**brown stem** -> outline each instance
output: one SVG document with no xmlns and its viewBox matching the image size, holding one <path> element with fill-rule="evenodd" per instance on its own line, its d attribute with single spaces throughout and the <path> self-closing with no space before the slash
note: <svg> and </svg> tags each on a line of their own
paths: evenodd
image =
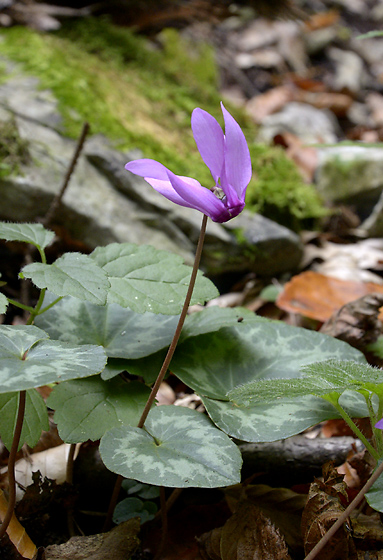
<svg viewBox="0 0 383 560">
<path fill-rule="evenodd" d="M 87 134 L 89 133 L 90 127 L 89 123 L 85 122 L 83 126 L 82 130 L 77 142 L 76 148 L 71 161 L 64 178 L 63 183 L 60 190 L 54 198 L 45 216 L 42 221 L 43 225 L 46 226 L 50 224 L 60 204 L 64 194 L 69 184 L 70 179 L 82 150 Z"/>
<path fill-rule="evenodd" d="M 7 530 L 13 514 L 16 501 L 16 490 L 15 469 L 16 455 L 18 450 L 24 417 L 26 398 L 26 391 L 24 390 L 19 392 L 19 403 L 16 424 L 9 456 L 8 466 L 9 498 L 8 507 L 0 528 L 0 541 L 5 534 Z"/>
<path fill-rule="evenodd" d="M 357 495 L 332 526 L 329 530 L 315 546 L 305 558 L 304 560 L 313 560 L 326 545 L 340 528 L 350 515 L 352 511 L 356 508 L 363 499 L 365 495 L 383 472 L 383 462 L 382 462 L 364 485 Z"/>
<path fill-rule="evenodd" d="M 197 246 L 196 253 L 188 289 L 185 300 L 174 336 L 156 381 L 153 387 L 138 424 L 139 429 L 143 427 L 156 396 L 159 388 L 165 376 L 176 348 L 183 326 L 186 317 L 194 287 L 201 257 L 205 235 L 207 222 L 207 217 L 205 214 L 203 217 L 200 234 Z"/>
<path fill-rule="evenodd" d="M 168 529 L 167 505 L 166 503 L 165 488 L 162 486 L 160 486 L 160 506 L 162 526 L 161 537 L 160 543 L 156 553 L 153 560 L 160 560 L 165 547 L 166 546 Z"/>
<path fill-rule="evenodd" d="M 185 300 L 177 326 L 173 338 L 158 376 L 149 396 L 137 427 L 142 429 L 157 394 L 159 388 L 164 378 L 169 366 L 178 342 L 184 322 L 186 317 L 194 287 L 201 257 L 208 218 L 204 215 L 202 221 L 201 229 L 198 242 L 191 276 Z M 113 492 L 104 525 L 103 532 L 110 529 L 113 514 L 117 501 L 123 478 L 121 475 L 118 475 Z"/>
<path fill-rule="evenodd" d="M 69 450 L 67 461 L 66 474 L 66 482 L 72 485 L 73 483 L 74 457 L 76 449 L 76 444 L 71 444 Z M 76 536 L 75 526 L 73 516 L 73 508 L 67 508 L 67 520 L 68 532 L 70 537 Z"/>
<path fill-rule="evenodd" d="M 76 444 L 70 444 L 70 446 L 68 454 L 66 470 L 66 482 L 69 484 L 73 484 L 73 475 L 74 461 L 74 457 L 76 449 Z"/>
<path fill-rule="evenodd" d="M 116 479 L 115 485 L 113 491 L 109 505 L 108 511 L 105 519 L 102 531 L 107 532 L 111 527 L 114 509 L 115 509 L 120 491 L 121 487 L 124 477 L 119 474 Z"/>
</svg>

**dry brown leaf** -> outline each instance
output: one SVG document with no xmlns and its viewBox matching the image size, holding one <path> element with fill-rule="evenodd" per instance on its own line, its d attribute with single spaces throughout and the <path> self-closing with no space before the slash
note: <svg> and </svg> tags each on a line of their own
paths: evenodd
<svg viewBox="0 0 383 560">
<path fill-rule="evenodd" d="M 139 543 L 138 536 L 140 529 L 140 518 L 133 518 L 119 525 L 107 533 L 81 537 L 73 537 L 66 543 L 59 545 L 54 545 L 48 546 L 45 550 L 45 556 L 46 560 L 125 560 L 131 557 L 137 548 Z"/>
<path fill-rule="evenodd" d="M 291 560 L 284 538 L 279 531 L 260 509 L 248 500 L 239 502 L 237 510 L 222 528 L 215 529 L 203 535 L 198 539 L 201 556 L 206 560 Z"/>
<path fill-rule="evenodd" d="M 222 530 L 220 550 L 222 560 L 291 560 L 287 548 L 286 544 L 280 532 L 262 512 L 259 508 L 247 501 L 239 504 L 237 512 L 227 521 Z"/>
<path fill-rule="evenodd" d="M 289 132 L 285 132 L 282 134 L 278 134 L 274 139 L 274 143 L 284 146 L 286 150 L 286 155 L 295 162 L 304 180 L 308 182 L 312 182 L 318 163 L 318 158 L 317 149 L 311 146 L 304 145 L 301 139 Z"/>
<path fill-rule="evenodd" d="M 340 12 L 333 10 L 329 10 L 329 11 L 317 13 L 310 16 L 310 18 L 305 23 L 305 28 L 310 31 L 323 28 L 328 27 L 335 24 L 339 21 L 340 17 Z"/>
<path fill-rule="evenodd" d="M 280 530 L 290 549 L 295 550 L 302 548 L 302 541 L 300 529 L 301 516 L 307 500 L 307 496 L 303 494 L 299 494 L 287 488 L 273 488 L 267 485 L 261 484 L 253 485 L 236 485 L 228 488 L 225 492 L 226 501 L 233 512 L 237 509 L 239 500 L 242 502 L 247 501 L 260 508 L 267 518 Z"/>
<path fill-rule="evenodd" d="M 347 281 L 341 280 L 311 271 L 307 271 L 293 277 L 292 280 L 285 285 L 283 290 L 277 299 L 276 303 L 279 308 L 289 312 L 298 313 L 307 317 L 323 322 L 327 321 L 330 317 L 344 305 L 361 297 L 373 293 L 383 293 L 383 286 L 379 284 Z"/>
<path fill-rule="evenodd" d="M 221 558 L 220 547 L 222 531 L 223 527 L 220 527 L 203 534 L 200 538 L 197 539 L 200 549 L 200 554 L 204 560 L 222 560 Z"/>
<path fill-rule="evenodd" d="M 369 344 L 376 342 L 382 331 L 382 324 L 379 318 L 379 311 L 383 305 L 383 294 L 374 293 L 369 294 L 342 306 L 340 310 L 334 313 L 329 320 L 322 325 L 320 332 L 324 333 L 344 341 L 357 348 L 364 351 Z"/>
<path fill-rule="evenodd" d="M 274 88 L 263 94 L 256 96 L 249 100 L 245 107 L 247 111 L 256 123 L 262 123 L 263 119 L 269 115 L 279 111 L 289 102 L 293 101 L 293 91 L 291 87 L 285 85 Z"/>
<path fill-rule="evenodd" d="M 19 522 L 14 514 L 13 514 L 7 530 L 7 535 L 21 556 L 30 560 L 36 557 L 37 551 L 36 547 L 27 534 L 23 526 Z M 2 490 L 0 490 L 0 520 L 3 521 L 8 507 L 8 503 Z"/>
<path fill-rule="evenodd" d="M 346 487 L 342 476 L 338 474 L 332 464 L 325 464 L 323 471 L 324 482 L 318 480 L 310 485 L 309 498 L 302 516 L 302 531 L 304 542 L 305 554 L 308 554 L 337 520 L 345 509 L 341 503 L 341 499 L 347 496 Z M 336 533 L 331 540 L 317 556 L 317 560 L 357 560 L 357 555 L 355 545 L 351 535 L 352 531 L 351 524 L 345 523 Z"/>
</svg>

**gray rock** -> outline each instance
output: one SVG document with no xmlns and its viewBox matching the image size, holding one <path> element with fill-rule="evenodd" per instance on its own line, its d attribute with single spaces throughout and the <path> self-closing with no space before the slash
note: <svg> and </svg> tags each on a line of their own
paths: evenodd
<svg viewBox="0 0 383 560">
<path fill-rule="evenodd" d="M 306 143 L 333 143 L 337 141 L 338 124 L 333 114 L 316 108 L 305 103 L 291 102 L 286 105 L 282 111 L 268 116 L 263 120 L 259 135 L 259 140 L 269 143 L 276 135 L 288 132 L 293 134 Z"/>
<path fill-rule="evenodd" d="M 337 146 L 318 148 L 318 166 L 316 172 L 315 181 L 317 189 L 327 201 L 353 204 L 361 217 L 365 217 L 371 212 L 374 205 L 378 200 L 383 187 L 383 148 L 349 145 L 339 145 Z"/>
<path fill-rule="evenodd" d="M 118 151 L 102 136 L 95 136 L 87 140 L 61 204 L 53 220 L 55 224 L 64 226 L 73 238 L 80 240 L 91 248 L 113 242 L 127 242 L 150 245 L 179 254 L 191 265 L 202 219 L 199 212 L 175 205 L 157 193 L 144 180 L 125 171 L 125 162 L 140 156 L 136 154 L 124 154 Z M 57 104 L 51 92 L 38 90 L 38 81 L 16 72 L 15 77 L 0 86 L 0 122 L 13 118 L 20 138 L 29 141 L 30 162 L 21 164 L 21 173 L 0 178 L 1 205 L 0 218 L 15 221 L 33 221 L 44 216 L 61 185 L 75 149 L 75 142 L 59 133 L 61 118 L 57 111 Z M 209 274 L 218 275 L 230 272 L 254 271 L 260 274 L 271 275 L 296 269 L 302 255 L 302 248 L 298 236 L 265 218 L 245 212 L 233 221 L 223 225 L 209 221 L 201 265 Z"/>
<path fill-rule="evenodd" d="M 368 80 L 363 61 L 361 57 L 354 52 L 332 47 L 328 49 L 328 56 L 336 64 L 336 71 L 333 83 L 333 89 L 337 91 L 341 91 L 345 90 L 355 94 L 361 90 Z"/>
</svg>

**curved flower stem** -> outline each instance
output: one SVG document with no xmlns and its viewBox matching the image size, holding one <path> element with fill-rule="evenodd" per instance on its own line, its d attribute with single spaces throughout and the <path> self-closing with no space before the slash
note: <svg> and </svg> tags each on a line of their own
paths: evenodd
<svg viewBox="0 0 383 560">
<path fill-rule="evenodd" d="M 184 323 L 190 303 L 200 262 L 205 236 L 207 221 L 207 217 L 205 214 L 203 217 L 200 234 L 197 246 L 196 253 L 188 289 L 184 303 L 174 336 L 158 376 L 151 392 L 140 419 L 137 427 L 142 428 L 157 394 L 159 388 L 165 376 L 176 348 Z"/>
<path fill-rule="evenodd" d="M 362 488 L 357 495 L 332 526 L 329 530 L 315 546 L 305 558 L 304 560 L 313 560 L 321 551 L 341 527 L 353 511 L 363 499 L 365 495 L 383 472 L 383 461 L 371 476 L 367 482 Z"/>
<path fill-rule="evenodd" d="M 201 257 L 205 236 L 208 216 L 204 215 L 203 218 L 198 242 L 192 271 L 187 293 L 178 323 L 171 343 L 164 361 L 154 385 L 149 396 L 140 419 L 137 426 L 139 428 L 143 427 L 149 412 L 152 406 L 160 386 L 165 376 L 175 351 L 184 323 L 190 303 L 196 279 Z M 118 475 L 116 481 L 103 529 L 103 531 L 107 531 L 110 527 L 113 514 L 118 498 L 119 493 L 123 479 L 122 475 Z"/>
<path fill-rule="evenodd" d="M 9 457 L 8 466 L 9 494 L 9 498 L 8 507 L 0 528 L 0 541 L 5 534 L 7 530 L 13 514 L 16 501 L 16 492 L 15 469 L 16 454 L 17 454 L 22 428 L 24 416 L 26 399 L 26 391 L 24 390 L 19 392 L 19 403 L 16 424 L 14 432 L 12 444 Z"/>
<path fill-rule="evenodd" d="M 362 442 L 371 455 L 376 461 L 379 460 L 379 454 L 356 425 L 351 418 L 341 406 L 337 403 L 331 400 L 331 404 L 335 407 L 341 416 L 352 430 L 355 434 Z"/>
</svg>

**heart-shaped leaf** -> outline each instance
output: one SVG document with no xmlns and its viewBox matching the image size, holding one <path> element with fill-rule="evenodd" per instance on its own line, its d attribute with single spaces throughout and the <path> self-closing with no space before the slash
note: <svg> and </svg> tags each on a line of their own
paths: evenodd
<svg viewBox="0 0 383 560">
<path fill-rule="evenodd" d="M 146 311 L 171 315 L 179 314 L 182 308 L 188 288 L 191 272 L 191 268 L 183 264 L 183 260 L 180 256 L 145 245 L 139 246 L 127 243 L 116 243 L 96 248 L 90 256 L 107 274 L 111 284 L 111 288 L 108 294 L 108 303 L 116 303 L 123 307 L 128 307 L 139 314 Z M 218 291 L 212 282 L 198 273 L 191 303 L 203 303 L 217 296 Z"/>
<path fill-rule="evenodd" d="M 174 487 L 204 487 L 211 488 L 232 485 L 240 480 L 241 455 L 236 445 L 222 432 L 218 430 L 205 415 L 190 409 L 173 406 L 158 406 L 149 413 L 144 429 L 123 426 L 115 428 L 105 434 L 101 441 L 100 451 L 104 464 L 113 472 L 150 484 Z"/>
<path fill-rule="evenodd" d="M 43 430 L 49 430 L 49 423 L 47 409 L 43 399 L 35 389 L 31 389 L 26 392 L 26 402 L 24 420 L 20 438 L 19 449 L 25 443 L 31 447 L 35 446 L 39 439 Z M 0 435 L 3 442 L 7 449 L 11 448 L 16 423 L 19 401 L 19 392 L 13 392 L 0 394 L 0 415 L 1 419 L 0 428 Z"/>
<path fill-rule="evenodd" d="M 31 279 L 33 283 L 41 289 L 46 288 L 54 294 L 58 296 L 73 296 L 81 300 L 101 305 L 106 303 L 108 289 L 111 287 L 106 272 L 99 267 L 89 256 L 79 253 L 65 253 L 62 257 L 58 258 L 53 264 L 35 263 L 30 264 L 24 267 L 20 273 L 20 278 L 27 278 Z"/>
<path fill-rule="evenodd" d="M 240 407 L 228 402 L 202 397 L 202 401 L 209 415 L 217 426 L 226 433 L 240 440 L 251 442 L 270 442 L 287 438 L 323 421 L 341 417 L 332 405 L 321 398 L 312 395 L 295 399 L 281 399 L 277 402 L 256 404 L 250 407 Z M 338 401 L 351 417 L 365 417 L 369 415 L 365 400 L 360 394 L 353 392 L 344 392 Z"/>
<path fill-rule="evenodd" d="M 152 354 L 169 345 L 177 325 L 178 317 L 149 313 L 137 313 L 113 303 L 102 307 L 88 302 L 83 302 L 76 298 L 66 297 L 35 319 L 35 324 L 46 331 L 52 339 L 76 344 L 95 344 L 103 346 L 108 356 L 118 358 L 137 359 Z M 50 304 L 55 297 L 48 293 L 44 300 L 44 306 Z"/>
<path fill-rule="evenodd" d="M 120 378 L 109 381 L 103 381 L 98 375 L 83 379 L 77 379 L 61 383 L 54 388 L 47 401 L 48 406 L 55 410 L 54 419 L 58 427 L 60 437 L 67 443 L 77 443 L 89 440 L 94 441 L 100 439 L 110 429 L 121 424 L 137 425 L 151 390 L 139 382 L 126 383 Z"/>
<path fill-rule="evenodd" d="M 55 236 L 55 232 L 45 229 L 43 225 L 38 223 L 16 223 L 0 222 L 0 238 L 9 241 L 18 241 L 32 244 L 38 248 L 43 249 L 49 245 L 53 240 Z"/>
<path fill-rule="evenodd" d="M 361 363 L 365 362 L 364 356 L 346 343 L 316 332 L 287 325 L 285 323 L 265 320 L 255 321 L 246 319 L 232 327 L 225 327 L 216 332 L 188 338 L 178 346 L 171 364 L 172 371 L 185 383 L 203 397 L 203 401 L 211 418 L 220 428 L 233 437 L 247 441 L 271 441 L 293 435 L 314 424 L 328 418 L 339 417 L 333 407 L 319 398 L 311 397 L 269 404 L 259 403 L 248 409 L 236 406 L 228 401 L 227 393 L 239 385 L 262 379 L 295 378 L 302 378 L 301 366 L 328 358 L 356 360 Z M 359 410 L 366 411 L 362 396 L 359 403 Z"/>
<path fill-rule="evenodd" d="M 33 325 L 21 326 L 14 326 L 0 325 L 0 393 L 5 393 L 27 389 L 65 380 L 90 376 L 100 372 L 105 367 L 106 359 L 103 347 L 92 345 L 72 345 L 56 341 L 47 340 L 48 334 Z"/>
</svg>

